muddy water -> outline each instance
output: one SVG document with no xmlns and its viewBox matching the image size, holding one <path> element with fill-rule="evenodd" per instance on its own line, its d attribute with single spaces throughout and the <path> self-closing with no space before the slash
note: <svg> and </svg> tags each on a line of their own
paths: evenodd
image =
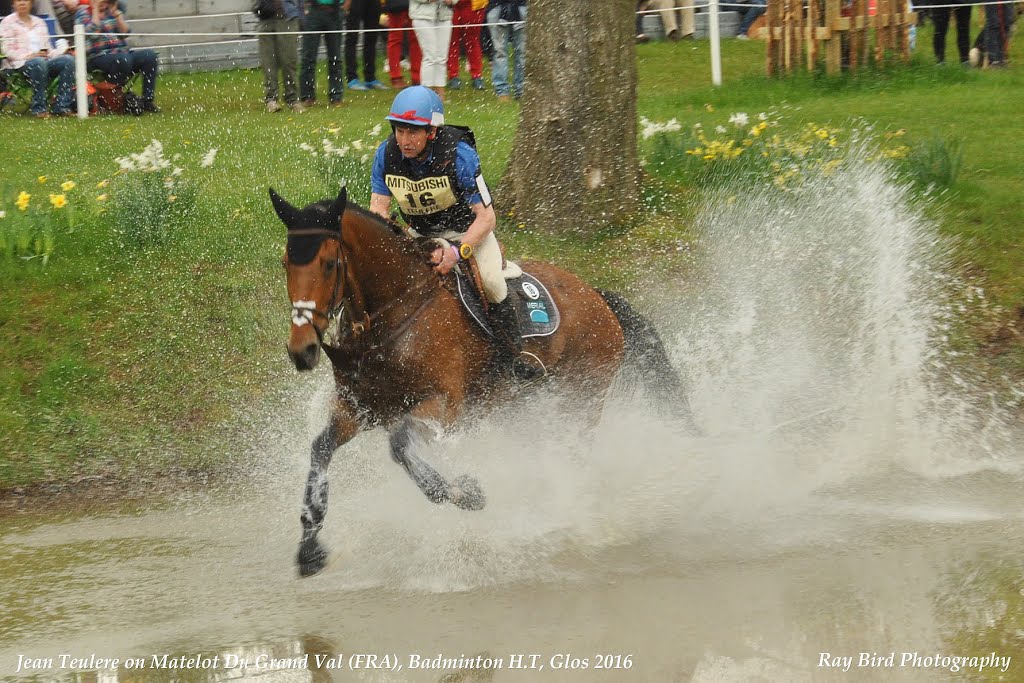
<svg viewBox="0 0 1024 683">
<path fill-rule="evenodd" d="M 328 387 L 324 374 L 295 381 L 293 396 L 253 426 L 254 476 L 218 490 L 86 514 L 20 514 L 0 519 L 0 678 L 13 680 L 510 681 L 760 681 L 1023 680 L 1024 457 L 1019 422 L 1020 387 L 968 373 L 969 364 L 947 352 L 946 336 L 955 317 L 984 294 L 952 277 L 935 229 L 878 168 L 853 165 L 799 195 L 751 192 L 714 201 L 698 219 L 700 239 L 686 283 L 630 294 L 655 314 L 674 361 L 690 382 L 693 411 L 708 435 L 694 438 L 655 418 L 644 398 L 621 385 L 594 434 L 582 434 L 555 396 L 535 395 L 499 417 L 470 425 L 441 444 L 431 460 L 443 473 L 477 475 L 488 494 L 488 507 L 477 514 L 431 505 L 386 455 L 386 437 L 369 434 L 338 453 L 331 469 L 331 501 L 324 535 L 335 560 L 321 576 L 299 581 L 293 563 L 309 443 L 323 423 Z"/>
</svg>

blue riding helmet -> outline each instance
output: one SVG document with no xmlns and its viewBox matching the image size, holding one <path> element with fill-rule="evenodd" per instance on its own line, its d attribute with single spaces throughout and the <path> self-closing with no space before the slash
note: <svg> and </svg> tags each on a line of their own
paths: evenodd
<svg viewBox="0 0 1024 683">
<path fill-rule="evenodd" d="M 440 126 L 444 124 L 444 108 L 442 100 L 436 92 L 424 86 L 418 85 L 405 88 L 396 96 L 386 120 L 396 123 L 417 126 Z"/>
</svg>

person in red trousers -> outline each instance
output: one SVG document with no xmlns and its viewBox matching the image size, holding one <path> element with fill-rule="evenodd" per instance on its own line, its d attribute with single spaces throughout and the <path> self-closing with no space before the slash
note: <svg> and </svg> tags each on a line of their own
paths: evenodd
<svg viewBox="0 0 1024 683">
<path fill-rule="evenodd" d="M 449 48 L 447 66 L 449 83 L 448 87 L 454 90 L 461 88 L 462 82 L 459 76 L 460 47 L 464 46 L 469 66 L 472 87 L 481 91 L 484 87 L 482 72 L 481 25 L 485 22 L 485 16 L 488 0 L 463 0 L 454 5 L 453 30 Z"/>
<path fill-rule="evenodd" d="M 409 48 L 408 52 L 412 85 L 420 85 L 420 70 L 422 55 L 409 15 L 409 0 L 384 0 L 383 8 L 388 20 L 387 56 L 392 88 L 401 89 L 409 85 L 402 76 L 401 62 L 403 49 L 403 41 L 408 40 Z"/>
</svg>

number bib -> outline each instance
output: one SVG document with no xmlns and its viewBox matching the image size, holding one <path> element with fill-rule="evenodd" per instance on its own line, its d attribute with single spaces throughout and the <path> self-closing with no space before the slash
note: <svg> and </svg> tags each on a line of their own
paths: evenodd
<svg viewBox="0 0 1024 683">
<path fill-rule="evenodd" d="M 385 182 L 398 204 L 402 213 L 408 216 L 422 216 L 443 211 L 453 207 L 457 202 L 449 177 L 445 175 L 424 178 L 419 180 L 412 180 L 403 176 L 391 174 L 385 174 Z"/>
<path fill-rule="evenodd" d="M 462 140 L 472 145 L 475 141 L 470 130 L 451 126 L 440 126 L 431 145 L 428 164 L 412 163 L 402 156 L 394 136 L 390 136 L 386 144 L 383 175 L 390 194 L 396 199 L 403 218 L 421 235 L 436 236 L 448 231 L 459 233 L 466 231 L 474 219 L 474 212 L 465 199 L 456 172 L 456 147 Z M 481 175 L 477 167 L 475 175 Z"/>
</svg>

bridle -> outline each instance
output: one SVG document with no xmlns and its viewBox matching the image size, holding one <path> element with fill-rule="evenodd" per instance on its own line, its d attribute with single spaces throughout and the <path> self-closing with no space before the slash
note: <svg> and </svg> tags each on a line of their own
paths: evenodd
<svg viewBox="0 0 1024 683">
<path fill-rule="evenodd" d="M 435 281 L 439 283 L 438 291 L 444 287 L 432 272 L 413 282 L 405 289 L 371 314 L 365 310 L 357 312 L 353 303 L 353 295 L 343 296 L 342 288 L 348 279 L 348 259 L 342 257 L 343 250 L 340 235 L 337 231 L 320 228 L 288 230 L 288 236 L 320 236 L 337 241 L 339 246 L 335 270 L 336 278 L 330 300 L 324 309 L 300 303 L 292 305 L 292 322 L 303 320 L 312 326 L 317 335 L 318 342 L 332 360 L 340 359 L 344 352 L 338 345 L 328 342 L 325 335 L 333 323 L 343 311 L 350 322 L 350 339 L 360 340 L 371 329 L 371 325 L 383 315 L 406 300 L 406 295 L 411 292 L 418 291 Z M 417 309 L 383 339 L 374 344 L 373 348 L 385 347 L 403 334 L 435 297 L 431 296 L 424 299 Z M 365 347 L 355 360 L 356 366 L 371 349 Z M 316 316 L 323 318 L 326 324 L 322 328 L 316 324 Z"/>
</svg>

